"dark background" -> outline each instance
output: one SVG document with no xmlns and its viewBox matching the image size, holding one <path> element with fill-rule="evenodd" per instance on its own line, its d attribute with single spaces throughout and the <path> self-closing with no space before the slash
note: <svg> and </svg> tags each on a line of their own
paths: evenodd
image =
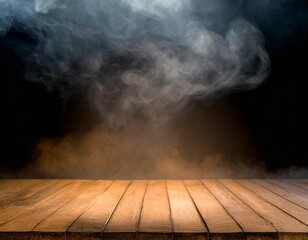
<svg viewBox="0 0 308 240">
<path fill-rule="evenodd" d="M 255 11 L 253 4 L 244 2 L 240 4 L 243 17 L 257 25 L 263 33 L 265 38 L 265 45 L 271 60 L 271 72 L 267 80 L 259 87 L 249 91 L 233 93 L 223 99 L 209 105 L 201 104 L 197 111 L 205 111 L 209 108 L 219 107 L 221 101 L 227 102 L 240 113 L 242 118 L 252 131 L 253 137 L 259 151 L 259 159 L 265 162 L 266 168 L 271 171 L 292 166 L 308 167 L 308 111 L 307 47 L 308 27 L 307 1 L 299 0 L 297 1 L 283 1 L 279 8 L 269 7 Z M 23 57 L 31 54 L 37 43 L 34 37 L 21 26 L 15 25 L 4 36 L 0 37 L 0 70 L 1 74 L 0 107 L 1 111 L 0 124 L 1 139 L 0 144 L 0 170 L 7 169 L 20 169 L 34 159 L 33 149 L 38 140 L 44 137 L 60 137 L 72 132 L 79 132 L 86 131 L 99 122 L 99 120 L 83 99 L 76 96 L 65 99 L 61 98 L 56 92 L 49 92 L 43 84 L 26 81 L 26 66 Z"/>
</svg>

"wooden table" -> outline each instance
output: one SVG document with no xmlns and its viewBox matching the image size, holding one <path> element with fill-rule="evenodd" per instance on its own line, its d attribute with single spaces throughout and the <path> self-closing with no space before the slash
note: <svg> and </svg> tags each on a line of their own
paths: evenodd
<svg viewBox="0 0 308 240">
<path fill-rule="evenodd" d="M 76 239 L 195 239 L 247 239 L 251 240 L 262 239 L 308 239 L 308 180 L 165 180 L 153 180 L 149 181 L 137 180 L 132 181 L 114 180 L 44 180 L 40 179 L 24 180 L 0 180 L 0 239 L 59 239 L 63 240 Z"/>
</svg>

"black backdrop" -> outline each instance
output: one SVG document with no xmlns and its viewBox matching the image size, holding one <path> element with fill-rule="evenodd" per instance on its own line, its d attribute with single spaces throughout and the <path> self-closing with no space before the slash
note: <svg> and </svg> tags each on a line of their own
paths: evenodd
<svg viewBox="0 0 308 240">
<path fill-rule="evenodd" d="M 245 18 L 259 26 L 265 37 L 265 44 L 271 60 L 271 72 L 267 80 L 259 87 L 250 91 L 233 93 L 224 99 L 241 113 L 242 117 L 251 128 L 256 142 L 268 169 L 274 170 L 290 166 L 303 166 L 308 167 L 308 93 L 307 60 L 308 26 L 307 1 L 299 0 L 295 1 L 283 1 L 279 9 L 272 8 L 255 11 L 251 4 L 244 2 L 240 5 Z M 98 123 L 98 120 L 84 101 L 77 96 L 65 100 L 60 98 L 56 93 L 48 91 L 42 84 L 25 81 L 25 64 L 22 57 L 31 53 L 36 45 L 36 40 L 32 35 L 15 25 L 4 36 L 0 37 L 0 70 L 1 74 L 0 107 L 1 111 L 0 124 L 1 139 L 0 144 L 0 160 L 1 168 L 18 169 L 25 165 L 33 160 L 32 152 L 36 142 L 43 137 L 60 137 L 75 131 L 85 131 Z M 207 104 L 197 110 L 209 108 Z M 211 108 L 215 107 L 215 103 Z"/>
</svg>

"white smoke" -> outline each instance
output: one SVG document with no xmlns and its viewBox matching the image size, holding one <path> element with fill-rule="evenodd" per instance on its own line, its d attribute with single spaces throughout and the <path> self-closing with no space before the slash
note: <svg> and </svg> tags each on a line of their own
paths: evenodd
<svg viewBox="0 0 308 240">
<path fill-rule="evenodd" d="M 203 1 L 204 17 L 196 13 L 196 6 L 192 0 L 172 0 L 168 1 L 158 0 L 147 1 L 139 0 L 104 1 L 98 0 L 34 0 L 19 1 L 9 0 L 1 0 L 0 5 L 0 34 L 4 35 L 11 26 L 18 24 L 29 31 L 38 42 L 35 53 L 28 58 L 30 80 L 43 82 L 49 89 L 59 91 L 65 98 L 78 92 L 88 97 L 90 104 L 98 109 L 103 119 L 108 121 L 113 127 L 126 126 L 137 114 L 141 114 L 146 120 L 156 124 L 163 124 L 184 108 L 188 101 L 224 93 L 234 89 L 249 89 L 257 86 L 266 78 L 270 65 L 269 59 L 264 49 L 262 33 L 254 25 L 243 19 L 235 19 L 230 22 L 223 20 L 227 30 L 220 32 L 208 27 L 212 25 L 211 14 L 218 6 L 222 15 L 224 9 L 220 5 L 224 2 Z M 40 70 L 35 72 L 30 68 L 34 65 L 38 65 Z"/>
</svg>

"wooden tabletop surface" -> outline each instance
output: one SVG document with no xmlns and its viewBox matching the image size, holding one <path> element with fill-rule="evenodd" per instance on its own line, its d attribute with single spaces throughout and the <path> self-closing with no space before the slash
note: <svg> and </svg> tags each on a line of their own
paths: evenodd
<svg viewBox="0 0 308 240">
<path fill-rule="evenodd" d="M 182 239 L 215 239 L 219 240 L 228 239 L 263 240 L 278 239 L 308 239 L 308 180 L 161 180 L 135 180 L 131 181 L 119 180 L 57 180 L 30 179 L 24 180 L 10 179 L 2 179 L 0 183 L 0 239 L 8 240 L 13 239 L 59 239 L 63 240 L 78 239 L 96 240 L 101 239 Z"/>
</svg>

